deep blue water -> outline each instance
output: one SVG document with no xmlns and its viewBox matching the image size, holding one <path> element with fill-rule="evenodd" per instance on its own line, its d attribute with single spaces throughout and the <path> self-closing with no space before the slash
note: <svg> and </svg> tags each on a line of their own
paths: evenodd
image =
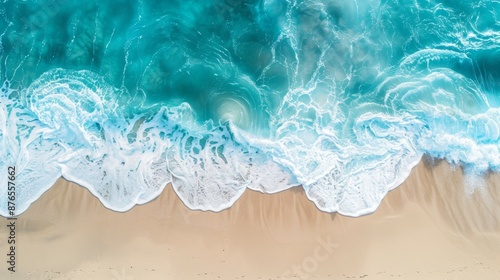
<svg viewBox="0 0 500 280">
<path fill-rule="evenodd" d="M 387 1 L 365 0 L 351 1 L 233 0 L 183 1 L 123 0 L 95 1 L 51 0 L 3 0 L 0 4 L 0 170 L 15 165 L 17 214 L 23 211 L 61 176 L 88 188 L 107 207 L 121 212 L 151 200 L 171 181 L 178 196 L 191 208 L 218 211 L 231 206 L 247 188 L 270 193 L 301 185 L 309 198 L 322 210 L 356 216 L 374 211 L 387 192 L 402 183 L 424 154 L 443 159 L 476 175 L 500 169 L 500 2 L 493 0 L 457 1 L 413 0 Z M 7 175 L 0 177 L 0 215 L 7 216 Z"/>
</svg>

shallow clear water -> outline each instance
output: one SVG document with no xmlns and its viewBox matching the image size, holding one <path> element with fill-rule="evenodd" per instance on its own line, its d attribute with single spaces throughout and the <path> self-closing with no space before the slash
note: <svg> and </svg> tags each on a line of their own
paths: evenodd
<svg viewBox="0 0 500 280">
<path fill-rule="evenodd" d="M 61 176 L 85 186 L 109 208 L 120 211 L 153 200 L 170 181 L 181 199 L 191 208 L 217 211 L 231 206 L 247 188 L 270 193 L 301 185 L 310 199 L 322 210 L 356 216 L 374 211 L 387 192 L 402 183 L 423 154 L 445 159 L 454 164 L 461 164 L 472 174 L 500 170 L 500 1 L 374 1 L 211 0 L 207 1 L 92 1 L 50 0 L 46 1 L 6 0 L 0 3 L 0 76 L 2 87 L 0 98 L 0 167 L 17 166 L 17 212 L 22 212 Z M 7 175 L 0 177 L 0 215 L 7 215 Z"/>
</svg>

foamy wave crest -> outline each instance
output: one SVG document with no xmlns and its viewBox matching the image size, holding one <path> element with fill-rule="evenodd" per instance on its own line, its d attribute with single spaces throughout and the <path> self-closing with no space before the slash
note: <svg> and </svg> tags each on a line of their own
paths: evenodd
<svg viewBox="0 0 500 280">
<path fill-rule="evenodd" d="M 412 169 L 420 160 L 423 154 L 446 159 L 452 164 L 465 166 L 467 171 L 479 174 L 488 170 L 498 170 L 500 161 L 498 122 L 500 110 L 492 108 L 480 84 L 460 73 L 457 65 L 472 64 L 464 53 L 435 51 L 422 51 L 403 59 L 398 69 L 388 70 L 387 77 L 371 95 L 361 97 L 346 106 L 344 92 L 337 92 L 335 88 L 326 88 L 319 84 L 288 92 L 278 114 L 273 118 L 273 126 L 276 130 L 272 145 L 262 145 L 262 149 L 273 156 L 274 160 L 289 168 L 303 186 L 307 195 L 321 210 L 357 216 L 373 212 L 387 193 L 404 181 Z M 378 99 L 383 102 L 369 102 Z"/>
<path fill-rule="evenodd" d="M 18 175 L 16 180 L 18 213 L 22 212 L 61 176 L 88 188 L 106 207 L 123 212 L 138 204 L 146 203 L 158 195 L 169 182 L 186 205 L 193 209 L 218 211 L 230 207 L 247 188 L 271 194 L 302 183 L 308 197 L 322 210 L 356 216 L 373 212 L 387 192 L 402 183 L 424 153 L 447 160 L 455 164 L 465 164 L 480 173 L 488 169 L 499 170 L 500 109 L 491 108 L 478 86 L 454 71 L 423 70 L 419 78 L 404 76 L 407 64 L 403 63 L 401 73 L 386 79 L 376 91 L 385 93 L 385 106 L 365 102 L 346 111 L 331 90 L 325 98 L 322 88 L 304 89 L 289 92 L 272 122 L 276 132 L 269 139 L 248 134 L 234 125 L 231 120 L 217 123 L 211 120 L 201 124 L 196 121 L 195 113 L 186 102 L 172 108 L 161 107 L 153 114 L 140 107 L 124 103 L 126 91 L 111 87 L 100 77 L 92 72 L 57 69 L 46 73 L 21 92 L 10 89 L 7 82 L 3 87 L 0 115 L 1 167 L 16 166 Z M 7 205 L 7 188 L 2 187 L 1 205 Z M 6 206 L 1 206 L 1 215 L 8 215 Z"/>
<path fill-rule="evenodd" d="M 257 149 L 245 147 L 234 141 L 228 123 L 224 126 L 213 126 L 210 121 L 204 125 L 198 125 L 192 120 L 194 113 L 186 103 L 174 108 L 163 107 L 153 116 L 138 112 L 132 114 L 123 110 L 126 104 L 118 104 L 118 97 L 125 94 L 107 84 L 98 76 L 88 71 L 70 71 L 58 69 L 44 74 L 27 89 L 21 92 L 21 99 L 8 98 L 16 92 L 8 89 L 8 83 L 2 89 L 2 105 L 0 113 L 1 166 L 5 169 L 9 166 L 17 166 L 17 213 L 21 213 L 61 176 L 88 188 L 108 208 L 119 211 L 125 211 L 137 204 L 146 203 L 158 195 L 169 182 L 173 182 L 174 190 L 190 208 L 217 211 L 229 207 L 248 188 L 264 192 L 276 192 L 297 184 L 289 172 L 270 160 Z M 2 187 L 0 203 L 7 206 L 7 188 Z M 0 215 L 8 216 L 7 208 L 2 206 Z M 2 186 L 6 186 L 8 182 L 2 181 Z"/>
</svg>

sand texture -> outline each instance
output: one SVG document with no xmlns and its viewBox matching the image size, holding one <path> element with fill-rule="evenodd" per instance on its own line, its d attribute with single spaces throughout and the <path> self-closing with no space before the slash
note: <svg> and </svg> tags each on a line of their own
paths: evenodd
<svg viewBox="0 0 500 280">
<path fill-rule="evenodd" d="M 484 178 L 465 178 L 460 168 L 455 171 L 444 162 L 422 163 L 416 167 L 403 185 L 390 192 L 374 214 L 356 218 L 321 212 L 306 197 L 301 188 L 296 188 L 272 195 L 249 191 L 231 208 L 220 213 L 192 211 L 185 207 L 169 185 L 156 200 L 123 213 L 114 212 L 106 208 L 86 189 L 61 179 L 25 212 L 17 219 L 17 273 L 8 273 L 5 262 L 0 268 L 0 279 L 104 279 L 108 280 L 143 279 L 438 279 L 500 279 L 500 174 L 491 174 Z M 0 232 L 0 252 L 4 257 L 7 251 L 7 228 L 2 226 Z M 8 220 L 2 219 L 5 226 Z"/>
</svg>

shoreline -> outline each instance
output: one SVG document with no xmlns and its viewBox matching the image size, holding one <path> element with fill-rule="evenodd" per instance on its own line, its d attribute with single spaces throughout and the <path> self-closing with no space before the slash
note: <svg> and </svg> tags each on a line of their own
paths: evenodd
<svg viewBox="0 0 500 280">
<path fill-rule="evenodd" d="M 500 279 L 500 174 L 488 174 L 483 185 L 470 194 L 462 170 L 453 171 L 447 163 L 440 161 L 433 166 L 423 161 L 416 166 L 403 184 L 389 192 L 374 213 L 354 218 L 320 211 L 306 196 L 303 190 L 297 187 L 274 194 L 266 194 L 249 190 L 230 208 L 219 212 L 193 211 L 186 207 L 169 185 L 154 200 L 125 212 L 117 212 L 104 207 L 87 189 L 61 179 L 18 217 L 17 237 L 18 243 L 18 272 L 9 274 L 4 264 L 0 269 L 0 275 L 7 275 L 7 279 L 257 279 L 345 279 L 351 278 L 382 279 L 392 278 L 407 279 Z M 6 241 L 0 244 L 0 253 L 7 252 Z M 0 236 L 7 236 L 6 227 L 1 227 Z"/>
</svg>

